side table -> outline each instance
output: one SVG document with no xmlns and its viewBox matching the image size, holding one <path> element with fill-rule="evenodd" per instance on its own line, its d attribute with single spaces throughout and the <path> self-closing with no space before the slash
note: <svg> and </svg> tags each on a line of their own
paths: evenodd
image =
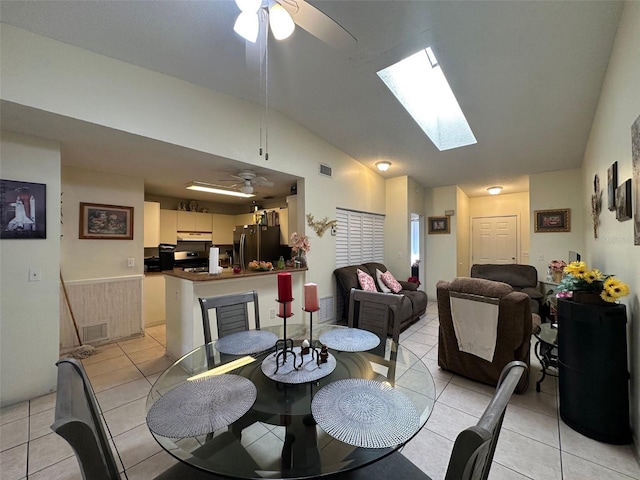
<svg viewBox="0 0 640 480">
<path fill-rule="evenodd" d="M 541 365 L 542 375 L 540 379 L 536 382 L 536 392 L 540 392 L 540 385 L 548 375 L 557 377 L 558 365 L 558 348 L 557 341 L 558 331 L 557 324 L 551 323 L 543 323 L 540 327 L 540 332 L 535 335 L 537 341 L 534 347 L 534 352 Z"/>
</svg>

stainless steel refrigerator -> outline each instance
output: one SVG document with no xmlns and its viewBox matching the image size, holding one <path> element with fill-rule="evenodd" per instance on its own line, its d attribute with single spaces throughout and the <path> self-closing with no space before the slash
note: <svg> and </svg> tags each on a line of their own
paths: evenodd
<svg viewBox="0 0 640 480">
<path fill-rule="evenodd" d="M 239 225 L 234 228 L 234 253 L 233 255 L 234 263 L 240 265 L 243 269 L 247 268 L 247 264 L 253 260 L 274 262 L 278 259 L 280 248 L 280 226 L 252 225 Z"/>
</svg>

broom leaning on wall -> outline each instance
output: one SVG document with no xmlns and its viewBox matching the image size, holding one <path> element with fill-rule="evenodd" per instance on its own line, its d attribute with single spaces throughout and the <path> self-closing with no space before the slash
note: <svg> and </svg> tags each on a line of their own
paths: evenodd
<svg viewBox="0 0 640 480">
<path fill-rule="evenodd" d="M 66 304 L 70 314 L 71 320 L 72 320 L 79 346 L 75 348 L 69 355 L 69 356 L 80 359 L 86 358 L 92 355 L 97 352 L 93 346 L 83 343 L 80 337 L 79 330 L 77 324 L 69 298 L 64 280 L 60 270 L 60 279 L 63 290 L 64 295 Z"/>
</svg>

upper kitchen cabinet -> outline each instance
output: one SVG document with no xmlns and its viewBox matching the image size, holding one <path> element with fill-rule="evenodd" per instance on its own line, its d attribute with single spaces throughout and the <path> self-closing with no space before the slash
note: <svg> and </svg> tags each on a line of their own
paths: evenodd
<svg viewBox="0 0 640 480">
<path fill-rule="evenodd" d="M 280 241 L 281 245 L 288 245 L 290 240 L 289 239 L 289 227 L 288 208 L 280 208 L 279 213 L 280 237 Z"/>
<path fill-rule="evenodd" d="M 144 248 L 150 248 L 157 247 L 160 242 L 160 203 L 156 202 L 150 202 L 144 201 Z"/>
<path fill-rule="evenodd" d="M 174 246 L 177 242 L 177 210 L 170 210 L 160 209 L 160 243 L 173 244 Z"/>
<path fill-rule="evenodd" d="M 214 245 L 233 245 L 233 231 L 236 224 L 236 215 L 218 214 L 212 214 L 213 220 L 212 227 L 213 225 L 212 240 Z"/>
<path fill-rule="evenodd" d="M 187 232 L 203 232 L 212 233 L 212 215 L 208 213 L 185 211 L 177 211 L 177 230 Z"/>
<path fill-rule="evenodd" d="M 249 214 L 245 214 L 235 215 L 235 222 L 236 222 L 234 226 L 241 225 L 250 225 L 255 223 L 254 214 L 252 213 L 247 213 Z"/>
</svg>

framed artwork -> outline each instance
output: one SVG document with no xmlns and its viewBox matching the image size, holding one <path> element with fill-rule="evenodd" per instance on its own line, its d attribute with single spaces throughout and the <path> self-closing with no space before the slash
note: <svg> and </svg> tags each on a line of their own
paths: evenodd
<svg viewBox="0 0 640 480">
<path fill-rule="evenodd" d="M 438 216 L 436 217 L 428 217 L 428 234 L 450 234 L 450 217 L 446 216 Z"/>
<path fill-rule="evenodd" d="M 608 210 L 612 211 L 616 210 L 616 199 L 617 179 L 617 162 L 614 162 L 607 171 L 607 180 L 608 202 Z"/>
<path fill-rule="evenodd" d="M 631 219 L 632 213 L 632 205 L 631 201 L 632 197 L 632 184 L 631 179 L 628 179 L 616 188 L 616 217 L 618 221 L 623 221 Z"/>
<path fill-rule="evenodd" d="M 536 233 L 555 232 L 570 232 L 570 209 L 556 209 L 552 210 L 535 210 L 535 221 L 534 230 Z"/>
<path fill-rule="evenodd" d="M 86 203 L 80 203 L 79 239 L 100 239 L 129 240 L 133 240 L 133 207 Z"/>
<path fill-rule="evenodd" d="M 0 179 L 0 239 L 46 239 L 46 184 Z"/>
<path fill-rule="evenodd" d="M 640 115 L 635 121 L 631 127 L 632 153 L 632 168 L 633 184 L 635 185 L 634 194 L 634 202 L 635 206 L 634 211 L 634 245 L 640 245 Z"/>
</svg>

